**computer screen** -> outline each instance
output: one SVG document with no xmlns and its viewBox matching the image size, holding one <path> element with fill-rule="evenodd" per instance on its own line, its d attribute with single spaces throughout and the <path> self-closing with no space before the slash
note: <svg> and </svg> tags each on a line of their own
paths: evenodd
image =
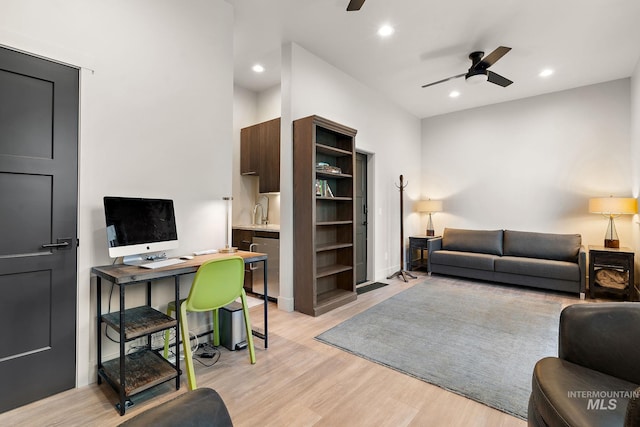
<svg viewBox="0 0 640 427">
<path fill-rule="evenodd" d="M 173 201 L 168 199 L 159 199 L 106 196 L 104 200 L 104 206 L 109 254 L 112 257 L 125 257 L 125 263 L 139 259 L 145 254 L 178 248 L 178 240 Z"/>
</svg>

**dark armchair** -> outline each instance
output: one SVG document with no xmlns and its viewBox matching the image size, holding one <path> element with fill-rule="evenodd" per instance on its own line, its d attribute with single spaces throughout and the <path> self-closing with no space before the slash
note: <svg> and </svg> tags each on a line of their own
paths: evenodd
<svg viewBox="0 0 640 427">
<path fill-rule="evenodd" d="M 640 426 L 640 303 L 621 302 L 617 303 L 591 303 L 571 305 L 563 310 L 560 317 L 558 357 L 547 357 L 537 362 L 533 370 L 532 389 L 528 411 L 528 426 Z"/>
</svg>

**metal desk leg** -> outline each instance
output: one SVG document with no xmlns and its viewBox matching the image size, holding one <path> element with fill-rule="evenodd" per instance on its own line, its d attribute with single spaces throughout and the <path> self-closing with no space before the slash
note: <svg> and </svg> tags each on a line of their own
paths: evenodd
<svg viewBox="0 0 640 427">
<path fill-rule="evenodd" d="M 179 345 L 180 339 L 180 298 L 179 294 L 180 288 L 180 276 L 175 276 L 175 306 L 176 310 L 175 314 L 176 316 L 175 343 L 175 352 L 176 378 L 176 390 L 180 390 L 180 343 Z"/>
<path fill-rule="evenodd" d="M 265 349 L 268 348 L 268 324 L 267 326 L 268 320 L 268 289 L 267 270 L 268 272 L 267 265 L 267 259 L 263 260 L 264 278 L 263 276 L 264 284 L 264 343 Z"/>
<path fill-rule="evenodd" d="M 264 275 L 263 277 L 264 293 L 263 291 L 264 303 L 263 313 L 264 321 L 264 333 L 261 333 L 255 330 L 252 330 L 252 335 L 264 340 L 265 349 L 268 348 L 268 288 L 267 265 L 267 260 L 265 259 L 261 262 L 263 262 Z"/>
<path fill-rule="evenodd" d="M 151 307 L 151 281 L 147 281 L 146 298 L 146 302 L 148 307 Z M 152 335 L 150 334 L 148 335 L 147 336 L 147 350 L 151 351 L 152 345 Z"/>
<path fill-rule="evenodd" d="M 102 321 L 101 320 L 101 277 L 97 276 L 96 281 L 96 295 L 97 302 L 96 306 L 97 314 L 97 335 L 96 333 L 97 341 L 97 383 L 100 384 L 102 383 L 102 378 L 100 374 L 100 370 L 102 369 L 102 347 L 101 340 L 102 342 L 101 325 Z"/>
<path fill-rule="evenodd" d="M 120 388 L 119 393 L 120 401 L 119 408 L 120 415 L 124 415 L 126 408 L 126 395 L 125 391 L 126 387 L 126 373 L 125 354 L 126 356 L 125 347 L 125 286 L 121 284 L 119 286 L 120 290 L 119 323 L 119 329 L 120 363 Z"/>
</svg>

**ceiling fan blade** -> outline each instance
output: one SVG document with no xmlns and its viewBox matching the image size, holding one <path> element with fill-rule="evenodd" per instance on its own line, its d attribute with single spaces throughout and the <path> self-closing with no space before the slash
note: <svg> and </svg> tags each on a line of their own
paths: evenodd
<svg viewBox="0 0 640 427">
<path fill-rule="evenodd" d="M 491 66 L 512 49 L 508 47 L 500 46 L 492 52 L 484 57 L 474 68 L 481 68 L 485 69 Z"/>
<path fill-rule="evenodd" d="M 507 87 L 513 83 L 514 82 L 498 74 L 491 71 L 487 71 L 488 75 L 488 81 L 503 87 Z"/>
<path fill-rule="evenodd" d="M 443 83 L 447 81 L 462 77 L 466 75 L 466 73 L 462 73 L 464 74 L 461 74 L 454 76 L 428 84 L 422 85 L 422 88 L 424 88 L 438 84 Z"/>
<path fill-rule="evenodd" d="M 348 5 L 346 10 L 349 11 L 357 11 L 361 8 L 365 1 L 366 0 L 351 0 Z"/>
</svg>

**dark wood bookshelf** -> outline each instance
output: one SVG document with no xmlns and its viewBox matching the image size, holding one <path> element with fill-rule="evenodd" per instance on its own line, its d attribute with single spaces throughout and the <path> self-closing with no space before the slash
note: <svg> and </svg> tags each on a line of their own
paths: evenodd
<svg viewBox="0 0 640 427">
<path fill-rule="evenodd" d="M 318 116 L 311 116 L 294 121 L 293 143 L 294 163 L 294 251 L 296 258 L 304 261 L 294 263 L 294 302 L 296 310 L 313 316 L 317 316 L 356 299 L 354 266 L 355 262 L 355 229 L 354 225 L 355 213 L 354 201 L 355 187 L 354 173 L 355 169 L 355 140 L 356 130 Z M 316 194 L 316 180 L 322 180 L 322 189 L 325 183 L 331 190 L 332 196 Z M 319 163 L 325 163 L 340 170 L 336 173 L 315 169 Z"/>
</svg>

